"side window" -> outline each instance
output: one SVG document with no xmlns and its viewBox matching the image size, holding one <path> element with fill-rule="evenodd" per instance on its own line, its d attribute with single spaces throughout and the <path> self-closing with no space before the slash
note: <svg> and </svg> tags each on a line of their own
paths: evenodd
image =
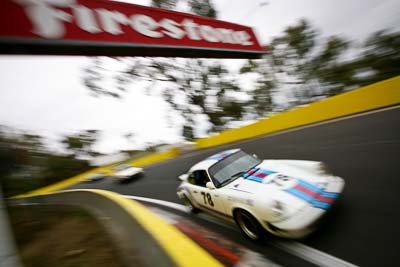
<svg viewBox="0 0 400 267">
<path fill-rule="evenodd" d="M 190 174 L 188 178 L 188 182 L 199 186 L 205 187 L 207 182 L 211 181 L 210 180 L 206 172 L 207 171 L 201 170 L 197 171 L 195 171 Z"/>
<path fill-rule="evenodd" d="M 192 184 L 196 184 L 195 179 L 194 173 L 193 172 L 189 174 L 187 181 Z"/>
</svg>

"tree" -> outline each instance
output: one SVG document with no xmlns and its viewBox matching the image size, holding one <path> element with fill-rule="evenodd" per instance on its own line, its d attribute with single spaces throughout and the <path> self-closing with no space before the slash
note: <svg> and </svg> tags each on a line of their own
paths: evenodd
<svg viewBox="0 0 400 267">
<path fill-rule="evenodd" d="M 39 152 L 43 150 L 43 146 L 42 137 L 36 134 L 23 133 L 21 137 L 21 143 L 20 143 L 24 148 L 29 149 L 36 152 Z"/>
<path fill-rule="evenodd" d="M 273 102 L 270 95 L 278 88 L 291 93 L 287 97 L 293 103 L 288 103 L 287 109 L 294 106 L 308 103 L 320 98 L 343 91 L 346 85 L 344 81 L 349 72 L 344 71 L 343 76 L 335 76 L 334 73 L 338 71 L 338 65 L 341 56 L 349 46 L 349 42 L 342 38 L 335 36 L 318 41 L 318 34 L 308 21 L 303 19 L 296 24 L 285 29 L 282 35 L 277 37 L 272 40 L 269 46 L 269 54 L 265 56 L 260 60 L 251 60 L 241 68 L 241 73 L 255 72 L 260 74 L 257 80 L 257 87 L 253 94 L 253 101 L 257 108 L 257 113 L 261 115 L 273 107 Z"/>
<path fill-rule="evenodd" d="M 0 125 L 0 171 L 1 175 L 0 180 L 4 192 L 7 197 L 33 190 L 38 188 L 75 175 L 89 168 L 87 161 L 74 158 L 74 155 L 67 156 L 59 154 L 53 151 L 47 150 L 43 144 L 43 137 L 39 135 L 18 130 L 8 127 L 4 127 Z"/>
<path fill-rule="evenodd" d="M 75 156 L 76 157 L 82 156 L 86 156 L 96 154 L 92 149 L 93 144 L 97 141 L 98 130 L 86 130 L 79 133 L 66 136 L 62 139 L 61 143 L 65 145 L 68 150 L 72 152 Z"/>
<path fill-rule="evenodd" d="M 189 126 L 185 125 L 182 130 L 182 136 L 186 139 L 184 140 L 191 141 L 192 141 L 194 137 L 193 128 Z"/>
<path fill-rule="evenodd" d="M 372 83 L 391 78 L 400 75 L 400 32 L 390 32 L 387 30 L 383 30 L 372 34 L 366 41 L 363 46 L 364 51 L 362 53 L 359 59 L 351 63 L 349 67 L 356 69 L 359 75 L 357 78 L 357 82 L 362 85 L 366 85 Z"/>
<path fill-rule="evenodd" d="M 196 59 L 131 58 L 122 60 L 125 68 L 114 76 L 116 82 L 114 90 L 102 87 L 100 82 L 103 75 L 103 67 L 100 60 L 96 59 L 93 66 L 86 69 L 85 84 L 92 94 L 119 98 L 126 90 L 127 85 L 133 82 L 144 81 L 149 81 L 148 92 L 159 86 L 163 86 L 162 98 L 176 111 L 184 118 L 182 133 L 189 139 L 193 138 L 196 116 L 203 114 L 207 117 L 211 125 L 211 131 L 221 131 L 229 120 L 241 118 L 243 111 L 241 103 L 232 93 L 240 90 L 238 83 L 228 76 L 228 71 L 219 63 Z M 217 13 L 211 0 L 189 0 L 187 4 L 191 12 L 200 15 L 215 18 Z M 180 1 L 166 0 L 152 0 L 152 5 L 156 7 L 175 9 Z"/>
<path fill-rule="evenodd" d="M 115 97 L 121 97 L 126 90 L 128 84 L 143 81 L 148 81 L 147 91 L 151 92 L 161 88 L 161 96 L 184 120 L 181 131 L 183 136 L 189 140 L 195 137 L 196 120 L 201 116 L 209 121 L 211 133 L 229 128 L 229 122 L 246 118 L 256 119 L 263 117 L 271 111 L 286 109 L 305 104 L 355 88 L 400 74 L 399 33 L 392 33 L 381 31 L 372 35 L 364 44 L 362 53 L 354 60 L 345 60 L 344 55 L 351 46 L 350 41 L 338 36 L 322 38 L 314 27 L 306 20 L 300 20 L 299 22 L 286 28 L 281 35 L 273 39 L 269 45 L 269 53 L 259 60 L 249 60 L 240 70 L 241 76 L 250 73 L 256 76 L 254 87 L 246 92 L 250 100 L 238 99 L 237 92 L 245 92 L 239 85 L 237 77 L 233 75 L 218 61 L 191 59 L 136 58 L 132 59 L 116 59 L 123 62 L 123 69 L 114 75 L 115 89 L 103 88 L 98 81 L 106 71 L 97 59 L 93 68 L 95 73 L 103 72 L 100 76 L 89 72 L 87 76 L 92 78 L 86 85 L 96 95 L 103 95 Z M 211 16 L 217 16 L 211 1 L 188 1 L 189 8 L 195 13 Z M 153 1 L 154 6 L 176 8 L 180 1 Z M 289 103 L 283 104 L 277 102 L 275 96 L 280 94 L 287 98 Z"/>
<path fill-rule="evenodd" d="M 276 89 L 276 82 L 274 78 L 273 72 L 269 64 L 269 60 L 249 60 L 246 64 L 242 66 L 240 70 L 240 74 L 252 73 L 257 75 L 254 89 L 249 92 L 250 100 L 245 104 L 248 108 L 250 114 L 256 119 L 263 117 L 269 112 L 274 109 L 273 98 L 272 96 Z"/>
<path fill-rule="evenodd" d="M 176 8 L 176 7 L 178 0 L 152 0 L 151 2 L 151 6 L 166 9 L 172 9 Z"/>
<path fill-rule="evenodd" d="M 179 0 L 152 0 L 151 2 L 151 6 L 160 8 L 173 10 L 177 8 L 177 6 L 180 2 L 187 3 L 187 4 L 189 8 L 188 12 L 189 11 L 197 15 L 213 18 L 217 18 L 217 12 L 213 3 L 209 0 L 191 0 L 187 1 Z"/>
<path fill-rule="evenodd" d="M 340 56 L 346 51 L 349 46 L 349 42 L 339 37 L 333 36 L 326 41 L 322 50 L 318 56 L 317 56 L 310 62 L 309 77 L 319 82 L 318 86 L 322 89 L 320 92 L 320 96 L 332 96 L 340 93 L 354 84 L 354 79 L 353 77 L 354 73 L 352 69 L 348 68 L 347 63 L 339 60 Z"/>
<path fill-rule="evenodd" d="M 270 53 L 261 60 L 251 60 L 241 68 L 241 73 L 255 72 L 260 74 L 257 81 L 257 87 L 261 84 L 265 85 L 264 91 L 255 91 L 253 98 L 263 99 L 258 97 L 269 92 L 284 91 L 291 92 L 287 97 L 293 99 L 286 108 L 312 102 L 319 99 L 339 94 L 345 91 L 390 78 L 400 74 L 400 33 L 384 30 L 371 34 L 364 43 L 359 53 L 352 59 L 345 60 L 343 56 L 351 46 L 350 42 L 343 38 L 336 36 L 332 36 L 328 38 L 321 38 L 316 30 L 307 20 L 301 20 L 296 24 L 285 29 L 282 35 L 273 39 L 269 46 Z M 258 112 L 260 116 L 263 110 L 259 108 Z M 268 102 L 262 106 L 269 106 Z"/>
<path fill-rule="evenodd" d="M 213 4 L 210 0 L 190 0 L 189 3 L 190 8 L 193 13 L 198 15 L 212 18 L 216 18 L 217 16 L 217 12 L 214 5 Z"/>
<path fill-rule="evenodd" d="M 220 131 L 229 120 L 242 118 L 242 106 L 239 100 L 232 96 L 232 93 L 240 90 L 235 80 L 228 76 L 228 70 L 223 66 L 217 62 L 211 62 L 195 59 L 160 59 L 156 60 L 142 59 L 133 59 L 132 63 L 126 71 L 119 74 L 115 79 L 120 82 L 119 86 L 123 86 L 128 83 L 143 80 L 151 81 L 149 90 L 162 86 L 163 89 L 161 95 L 168 104 L 183 117 L 185 121 L 184 126 L 186 130 L 183 132 L 188 132 L 188 129 L 194 127 L 196 116 L 203 114 L 207 117 L 212 126 L 212 131 Z"/>
<path fill-rule="evenodd" d="M 343 91 L 344 86 L 342 77 L 331 75 L 337 71 L 337 67 L 341 56 L 349 46 L 349 42 L 342 38 L 335 36 L 317 41 L 318 33 L 306 20 L 301 20 L 298 24 L 289 27 L 284 31 L 284 35 L 273 40 L 271 46 L 271 63 L 276 74 L 281 74 L 283 78 L 279 79 L 281 83 L 292 91 L 295 99 L 294 104 L 296 105 L 309 103 L 317 99 L 328 95 L 332 95 L 332 91 L 336 93 Z"/>
</svg>

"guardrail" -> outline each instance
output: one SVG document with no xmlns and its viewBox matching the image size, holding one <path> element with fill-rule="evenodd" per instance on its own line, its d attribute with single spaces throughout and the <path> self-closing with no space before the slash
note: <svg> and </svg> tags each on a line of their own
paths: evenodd
<svg viewBox="0 0 400 267">
<path fill-rule="evenodd" d="M 222 264 L 214 258 L 203 249 L 174 227 L 166 223 L 160 218 L 139 203 L 133 200 L 127 199 L 120 195 L 111 191 L 99 190 L 79 189 L 81 190 L 71 190 L 25 198 L 13 199 L 8 200 L 10 205 L 72 205 L 82 207 L 90 212 L 105 226 L 106 230 L 110 232 L 116 246 L 118 247 L 122 257 L 127 266 L 131 266 L 133 262 L 137 261 L 137 255 L 140 254 L 140 260 L 146 266 L 200 266 L 222 266 Z"/>
<path fill-rule="evenodd" d="M 212 147 L 237 141 L 251 138 L 262 135 L 269 134 L 284 130 L 328 120 L 390 106 L 400 103 L 400 76 L 373 84 L 310 104 L 306 106 L 298 108 L 288 111 L 240 128 L 224 131 L 214 136 L 208 138 L 195 140 L 197 149 Z"/>
</svg>

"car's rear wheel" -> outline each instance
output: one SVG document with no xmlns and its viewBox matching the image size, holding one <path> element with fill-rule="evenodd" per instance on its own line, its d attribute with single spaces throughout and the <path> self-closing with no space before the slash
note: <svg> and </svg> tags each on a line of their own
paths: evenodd
<svg viewBox="0 0 400 267">
<path fill-rule="evenodd" d="M 126 183 L 128 180 L 127 178 L 117 178 L 116 182 L 117 180 L 117 183 L 122 184 Z"/>
<path fill-rule="evenodd" d="M 188 197 L 184 196 L 183 199 L 183 201 L 186 207 L 188 207 L 190 212 L 193 213 L 197 213 L 201 211 L 195 207 L 192 203 Z"/>
<path fill-rule="evenodd" d="M 264 232 L 263 229 L 256 219 L 248 212 L 243 210 L 238 210 L 234 212 L 234 217 L 237 224 L 243 233 L 250 239 L 254 241 L 260 241 L 263 237 Z"/>
</svg>

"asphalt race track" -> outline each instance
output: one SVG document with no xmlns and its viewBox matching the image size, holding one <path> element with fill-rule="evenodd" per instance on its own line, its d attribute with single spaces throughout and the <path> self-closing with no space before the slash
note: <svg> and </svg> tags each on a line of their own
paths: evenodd
<svg viewBox="0 0 400 267">
<path fill-rule="evenodd" d="M 178 158 L 159 163 L 145 168 L 146 176 L 126 184 L 118 184 L 111 180 L 107 180 L 88 184 L 78 184 L 72 188 L 95 188 L 111 190 L 124 194 L 160 199 L 179 203 L 175 193 L 179 182 L 176 177 L 185 172 L 195 163 L 214 153 L 226 149 L 239 147 L 250 153 L 255 153 L 261 158 L 318 160 L 326 162 L 335 174 L 344 178 L 346 182 L 345 191 L 329 218 L 319 231 L 301 242 L 309 246 L 354 264 L 362 266 L 399 266 L 397 260 L 400 250 L 398 242 L 400 233 L 400 106 L 397 107 L 303 128 L 286 132 L 186 154 Z M 238 233 L 231 233 L 237 239 Z"/>
</svg>

